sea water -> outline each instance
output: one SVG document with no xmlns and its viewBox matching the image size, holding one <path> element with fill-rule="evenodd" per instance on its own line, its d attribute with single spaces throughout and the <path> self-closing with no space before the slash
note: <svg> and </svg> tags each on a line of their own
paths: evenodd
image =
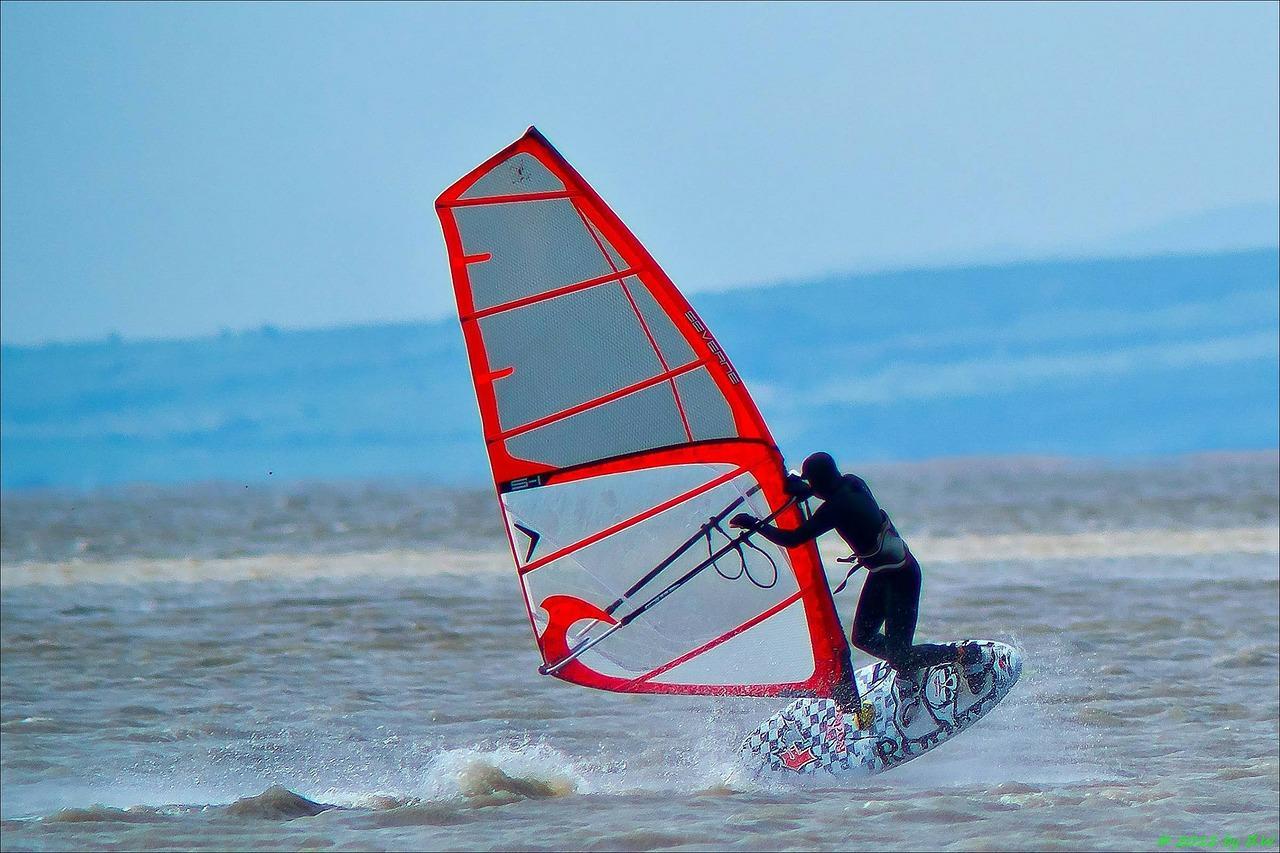
<svg viewBox="0 0 1280 853">
<path fill-rule="evenodd" d="M 970 731 L 906 766 L 870 779 L 756 780 L 735 759 L 741 737 L 783 701 L 618 695 L 593 691 L 537 675 L 538 658 L 491 494 L 406 485 L 317 483 L 264 488 L 223 485 L 122 488 L 99 492 L 9 492 L 3 499 L 0 686 L 1 845 L 5 850 L 193 848 L 363 849 L 1159 849 L 1190 846 L 1274 850 L 1280 831 L 1280 591 L 1277 454 L 1259 453 L 1112 463 L 1017 459 L 878 466 L 862 470 L 925 566 L 919 639 L 991 638 L 1015 643 L 1026 659 L 1022 680 L 1005 702 Z M 837 600 L 847 623 L 859 583 Z M 838 543 L 825 543 L 828 564 L 837 572 Z"/>
</svg>

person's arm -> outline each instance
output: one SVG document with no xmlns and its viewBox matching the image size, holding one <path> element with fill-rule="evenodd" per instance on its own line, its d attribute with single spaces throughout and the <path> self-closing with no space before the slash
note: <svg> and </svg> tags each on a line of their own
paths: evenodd
<svg viewBox="0 0 1280 853">
<path fill-rule="evenodd" d="M 834 524 L 830 519 L 831 514 L 825 504 L 794 529 L 783 529 L 768 523 L 763 523 L 756 517 L 748 513 L 741 513 L 733 517 L 730 522 L 731 526 L 741 529 L 749 529 L 775 544 L 785 547 L 793 547 L 813 539 L 834 528 Z"/>
</svg>

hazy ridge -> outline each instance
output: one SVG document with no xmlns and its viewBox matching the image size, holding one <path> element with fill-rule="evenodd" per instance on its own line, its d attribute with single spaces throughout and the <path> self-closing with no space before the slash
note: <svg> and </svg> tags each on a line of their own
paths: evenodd
<svg viewBox="0 0 1280 853">
<path fill-rule="evenodd" d="M 1280 266 L 1276 249 L 1088 261 L 1058 261 L 861 275 L 696 296 L 691 300 L 728 350 L 789 456 L 826 446 L 850 461 L 908 460 L 943 456 L 1023 454 L 1126 456 L 1277 447 Z M 393 478 L 481 484 L 486 469 L 460 335 L 453 320 L 306 331 L 272 330 L 179 341 L 118 341 L 3 348 L 1 485 L 89 487 L 135 481 L 154 482 Z"/>
</svg>

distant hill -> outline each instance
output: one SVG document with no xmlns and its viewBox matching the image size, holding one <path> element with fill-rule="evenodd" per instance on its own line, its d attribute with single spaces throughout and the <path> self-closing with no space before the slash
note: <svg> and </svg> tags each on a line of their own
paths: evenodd
<svg viewBox="0 0 1280 853">
<path fill-rule="evenodd" d="M 851 462 L 963 455 L 1036 454 L 1127 456 L 1212 450 L 1276 448 L 1279 423 L 1280 256 L 1272 249 L 1204 255 L 1174 255 L 1121 260 L 1061 261 L 863 275 L 696 296 L 692 300 L 730 354 L 790 458 L 824 447 Z M 460 335 L 454 321 L 283 332 L 270 330 L 183 341 L 90 343 L 4 348 L 0 365 L 0 484 L 6 488 L 40 486 L 87 487 L 133 481 L 402 478 L 481 483 L 487 470 Z"/>
</svg>

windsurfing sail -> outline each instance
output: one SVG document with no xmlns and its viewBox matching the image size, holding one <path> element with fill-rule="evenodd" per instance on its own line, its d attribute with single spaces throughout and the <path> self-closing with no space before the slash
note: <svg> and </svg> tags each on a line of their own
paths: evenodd
<svg viewBox="0 0 1280 853">
<path fill-rule="evenodd" d="M 526 606 L 547 674 L 590 687 L 625 692 L 755 695 L 827 695 L 838 674 L 845 644 L 814 543 L 787 549 L 729 528 L 726 520 L 742 510 L 794 527 L 801 518 L 784 491 L 782 454 L 721 346 L 648 252 L 599 196 L 536 129 L 459 179 L 437 201 L 487 450 Z"/>
</svg>

